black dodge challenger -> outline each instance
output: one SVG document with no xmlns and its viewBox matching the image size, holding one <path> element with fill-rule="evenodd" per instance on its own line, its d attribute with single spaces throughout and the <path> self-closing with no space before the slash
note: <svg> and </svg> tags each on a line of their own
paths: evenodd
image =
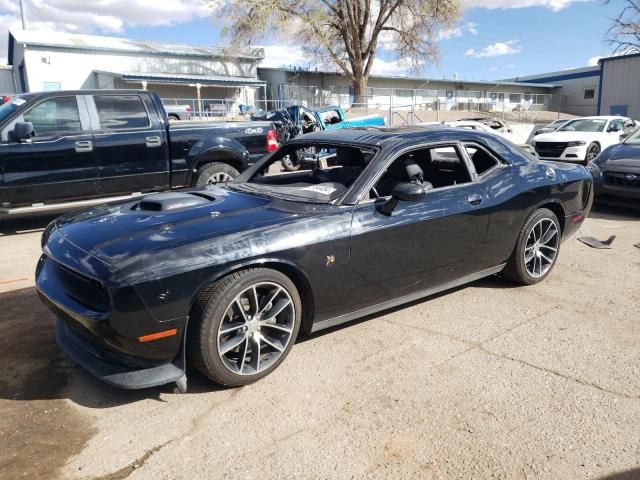
<svg viewBox="0 0 640 480">
<path fill-rule="evenodd" d="M 423 128 L 344 129 L 310 134 L 292 140 L 226 185 L 157 194 L 66 215 L 51 223 L 42 235 L 43 254 L 36 269 L 36 284 L 42 299 L 57 315 L 57 341 L 70 357 L 105 382 L 124 388 L 141 388 L 175 381 L 182 392 L 186 389 L 186 365 L 192 365 L 215 382 L 230 386 L 246 385 L 268 375 L 285 359 L 300 332 L 316 331 L 498 273 L 523 285 L 538 283 L 549 274 L 557 260 L 562 240 L 575 232 L 590 210 L 593 198 L 591 175 L 581 166 L 540 162 L 500 137 L 464 129 Z M 308 156 L 310 169 L 281 174 L 279 166 L 290 155 Z"/>
</svg>

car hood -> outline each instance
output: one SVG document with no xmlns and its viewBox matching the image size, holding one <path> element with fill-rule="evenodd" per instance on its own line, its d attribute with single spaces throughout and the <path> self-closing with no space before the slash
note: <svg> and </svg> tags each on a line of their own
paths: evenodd
<svg viewBox="0 0 640 480">
<path fill-rule="evenodd" d="M 604 135 L 598 132 L 562 132 L 556 131 L 554 132 L 540 134 L 534 137 L 534 141 L 539 142 L 558 142 L 581 141 L 589 142 Z"/>
<path fill-rule="evenodd" d="M 624 144 L 617 144 L 605 150 L 597 161 L 596 163 L 603 169 L 608 170 L 629 169 L 640 170 L 640 145 Z"/>
<path fill-rule="evenodd" d="M 283 224 L 309 216 L 323 206 L 281 200 L 214 187 L 205 190 L 209 200 L 194 206 L 159 212 L 140 210 L 140 199 L 105 205 L 60 217 L 44 236 L 55 234 L 56 241 L 60 241 L 60 237 L 82 251 L 114 269 L 134 271 L 137 267 L 146 270 L 145 274 L 162 267 L 162 263 L 171 257 L 174 263 L 196 263 L 204 259 L 198 253 L 207 248 L 209 257 L 217 255 L 231 243 L 229 237 L 234 235 L 234 242 L 241 242 L 247 232 L 276 227 L 282 229 Z M 170 199 L 172 194 L 184 198 L 185 191 L 166 194 L 156 194 Z M 152 195 L 141 198 L 152 199 Z"/>
</svg>

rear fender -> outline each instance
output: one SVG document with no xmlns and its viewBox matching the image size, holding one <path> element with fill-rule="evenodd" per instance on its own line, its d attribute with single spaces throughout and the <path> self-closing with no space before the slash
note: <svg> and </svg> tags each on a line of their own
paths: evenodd
<svg viewBox="0 0 640 480">
<path fill-rule="evenodd" d="M 238 141 L 234 139 L 225 137 L 210 137 L 201 140 L 194 144 L 187 157 L 188 176 L 187 183 L 190 184 L 194 173 L 204 164 L 217 161 L 228 164 L 240 171 L 246 170 L 249 154 L 248 150 Z"/>
</svg>

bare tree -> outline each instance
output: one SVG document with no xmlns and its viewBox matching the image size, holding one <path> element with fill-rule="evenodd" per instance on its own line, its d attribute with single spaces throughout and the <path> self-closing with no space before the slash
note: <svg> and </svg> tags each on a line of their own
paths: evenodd
<svg viewBox="0 0 640 480">
<path fill-rule="evenodd" d="M 356 104 L 362 102 L 367 91 L 368 79 L 375 60 L 378 46 L 382 41 L 383 47 L 416 71 L 421 69 L 428 60 L 438 59 L 438 51 L 436 39 L 439 32 L 453 28 L 460 15 L 459 0 L 232 0 L 224 4 L 220 13 L 230 24 L 223 32 L 235 44 L 241 45 L 260 40 L 272 40 L 275 36 L 285 40 L 290 45 L 297 45 L 323 65 L 336 65 L 352 82 Z"/>
<path fill-rule="evenodd" d="M 615 47 L 614 53 L 623 53 L 640 52 L 640 0 L 624 0 L 624 7 L 620 13 L 616 18 L 611 19 L 613 23 L 607 32 L 606 37 L 609 43 Z M 612 0 L 607 0 L 606 3 L 612 3 Z"/>
</svg>

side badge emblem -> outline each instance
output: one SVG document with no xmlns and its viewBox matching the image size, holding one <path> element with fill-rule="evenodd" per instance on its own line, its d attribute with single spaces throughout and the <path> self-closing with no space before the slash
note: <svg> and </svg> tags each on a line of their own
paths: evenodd
<svg viewBox="0 0 640 480">
<path fill-rule="evenodd" d="M 336 263 L 336 259 L 334 255 L 328 255 L 326 258 L 326 265 L 327 267 L 334 266 Z"/>
</svg>

